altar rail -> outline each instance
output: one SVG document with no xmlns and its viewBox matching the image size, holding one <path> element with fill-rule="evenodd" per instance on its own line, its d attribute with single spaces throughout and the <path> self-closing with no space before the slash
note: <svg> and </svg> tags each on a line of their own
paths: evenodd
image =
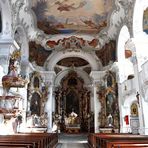
<svg viewBox="0 0 148 148">
<path fill-rule="evenodd" d="M 111 134 L 99 133 L 95 134 L 91 133 L 88 137 L 88 141 L 90 148 L 144 148 L 148 147 L 148 136 L 142 135 L 137 135 L 121 133 L 119 134 L 113 133 L 115 134 L 109 133 Z"/>
<path fill-rule="evenodd" d="M 58 141 L 58 137 L 57 133 L 20 133 L 22 134 L 8 135 L 1 135 L 0 138 L 0 148 L 53 148 L 57 145 Z"/>
</svg>

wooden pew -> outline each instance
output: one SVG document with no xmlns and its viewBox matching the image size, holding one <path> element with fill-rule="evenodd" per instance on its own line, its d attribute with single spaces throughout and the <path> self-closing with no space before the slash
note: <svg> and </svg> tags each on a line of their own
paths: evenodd
<svg viewBox="0 0 148 148">
<path fill-rule="evenodd" d="M 148 141 L 117 141 L 119 142 L 113 141 L 115 142 L 110 142 L 107 146 L 107 148 L 134 148 L 132 147 L 139 148 L 148 147 Z"/>
<path fill-rule="evenodd" d="M 6 146 L 7 144 L 8 148 L 10 144 L 15 147 L 20 147 L 18 146 L 25 148 L 51 148 L 55 147 L 55 146 L 58 142 L 58 137 L 57 133 L 22 133 L 20 134 L 10 135 L 6 135 L 0 136 L 0 146 Z"/>
<path fill-rule="evenodd" d="M 109 134 L 99 133 L 97 134 L 90 134 L 88 138 L 90 140 L 88 140 L 90 147 L 94 148 L 98 147 L 96 148 L 100 147 L 98 148 L 102 147 L 100 148 L 113 148 L 113 144 L 114 142 L 118 142 L 119 145 L 119 142 L 121 146 L 123 142 L 123 144 L 126 142 L 125 146 L 126 144 L 131 145 L 135 144 L 139 145 L 137 144 L 143 144 L 141 143 L 145 144 L 148 143 L 148 136 L 137 135 L 127 134 L 122 133 L 124 134 L 119 133 L 121 134 Z M 140 141 L 139 143 L 136 141 Z M 127 142 L 129 141 L 129 144 Z M 131 140 L 132 143 L 130 143 Z"/>
<path fill-rule="evenodd" d="M 6 142 L 0 142 L 0 148 L 6 147 L 9 148 L 9 147 L 14 148 L 33 148 L 33 145 L 31 144 L 27 144 L 27 146 L 25 142 L 24 144 L 22 143 L 14 143 L 10 142 L 12 143 Z"/>
</svg>

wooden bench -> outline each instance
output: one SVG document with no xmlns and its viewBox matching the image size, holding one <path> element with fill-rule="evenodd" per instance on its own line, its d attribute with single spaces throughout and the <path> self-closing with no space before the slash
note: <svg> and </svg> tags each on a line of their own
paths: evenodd
<svg viewBox="0 0 148 148">
<path fill-rule="evenodd" d="M 148 142 L 148 136 L 137 135 L 127 134 L 109 134 L 100 133 L 96 134 L 90 134 L 88 138 L 88 142 L 90 146 L 90 147 L 95 148 L 113 148 L 117 146 L 118 143 L 118 146 L 123 146 L 124 144 L 126 148 L 127 144 L 129 147 L 135 145 L 138 147 L 139 146 L 147 146 Z M 115 144 L 117 145 L 114 145 Z"/>
<path fill-rule="evenodd" d="M 122 141 L 118 142 L 120 141 L 116 142 L 115 141 L 109 144 L 112 144 L 109 146 L 108 144 L 107 148 L 109 147 L 110 148 L 133 148 L 133 147 L 137 148 L 148 147 L 148 141 Z"/>
<path fill-rule="evenodd" d="M 51 133 L 53 134 L 47 133 L 21 133 L 23 134 L 7 135 L 0 136 L 0 147 L 5 147 L 5 146 L 9 147 L 10 146 L 14 148 L 14 147 L 19 148 L 17 147 L 28 148 L 51 148 L 55 147 L 55 146 L 58 142 L 58 137 L 57 133 Z"/>
</svg>

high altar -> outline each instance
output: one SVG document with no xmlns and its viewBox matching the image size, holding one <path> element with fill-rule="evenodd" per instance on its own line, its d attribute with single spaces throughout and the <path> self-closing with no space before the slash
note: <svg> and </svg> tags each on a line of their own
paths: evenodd
<svg viewBox="0 0 148 148">
<path fill-rule="evenodd" d="M 65 117 L 65 131 L 68 133 L 79 133 L 80 131 L 80 120 L 78 116 L 75 112 L 73 112 L 68 116 L 70 117 Z"/>
<path fill-rule="evenodd" d="M 91 117 L 87 115 L 90 115 L 90 91 L 85 88 L 83 83 L 84 83 L 81 79 L 77 77 L 77 73 L 76 73 L 73 71 L 71 71 L 62 81 L 62 87 L 57 87 L 55 94 L 56 107 L 55 114 L 53 120 L 54 121 L 56 121 L 61 132 L 72 133 L 84 132 L 88 132 L 89 131 L 90 123 L 89 117 Z"/>
</svg>

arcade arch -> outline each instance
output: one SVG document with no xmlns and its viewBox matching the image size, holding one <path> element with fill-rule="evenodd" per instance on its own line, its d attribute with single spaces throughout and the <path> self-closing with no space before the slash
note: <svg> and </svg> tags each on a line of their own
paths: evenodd
<svg viewBox="0 0 148 148">
<path fill-rule="evenodd" d="M 95 59 L 93 54 L 92 56 L 92 54 L 81 51 L 79 52 L 68 52 L 64 53 L 63 51 L 59 52 L 55 52 L 52 56 L 48 58 L 44 66 L 50 71 L 53 71 L 56 64 L 56 63 L 62 59 L 69 57 L 79 57 L 87 61 L 88 61 L 88 62 L 90 65 L 92 69 L 92 71 L 96 71 L 101 69 L 102 67 L 102 65 L 100 61 L 99 60 L 98 58 L 97 60 L 95 56 Z"/>
</svg>

